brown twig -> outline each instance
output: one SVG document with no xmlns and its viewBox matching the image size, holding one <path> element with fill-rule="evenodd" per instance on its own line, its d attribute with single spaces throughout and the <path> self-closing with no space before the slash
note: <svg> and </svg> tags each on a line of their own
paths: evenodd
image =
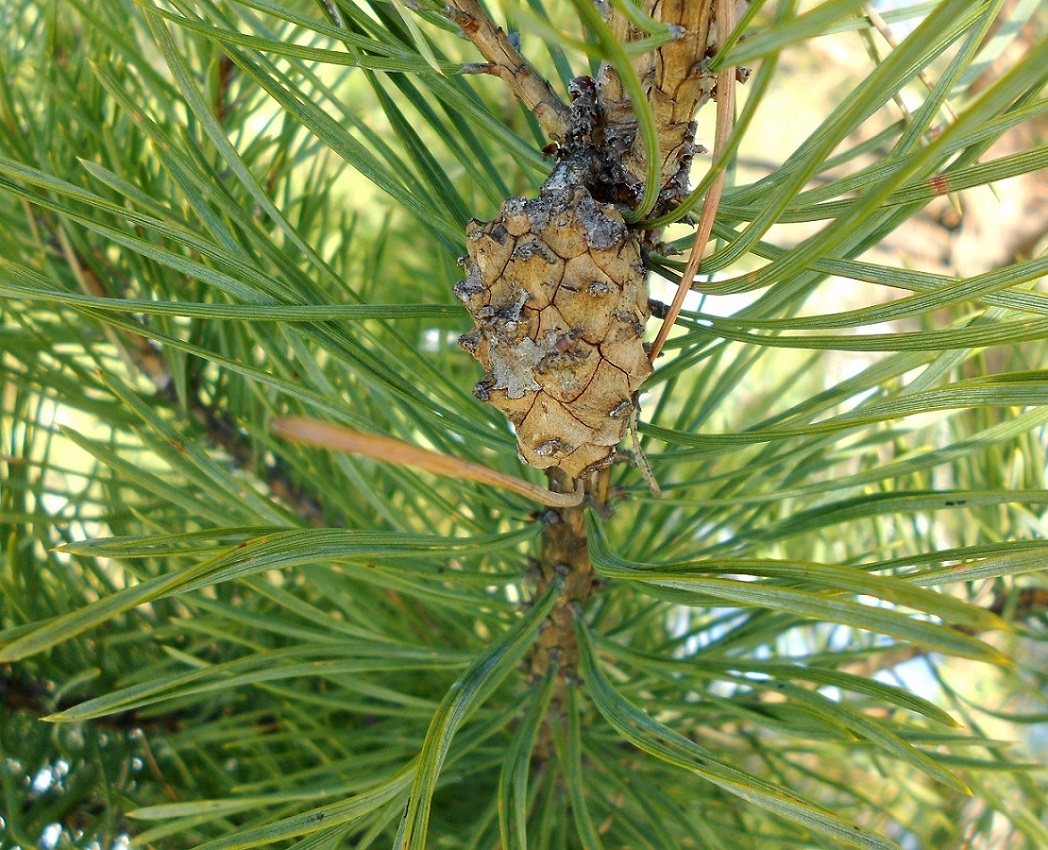
<svg viewBox="0 0 1048 850">
<path fill-rule="evenodd" d="M 157 344 L 147 337 L 148 329 L 140 321 L 128 318 L 128 322 L 142 326 L 142 332 L 104 325 L 104 331 L 127 367 L 147 377 L 156 388 L 158 397 L 170 404 L 177 403 L 172 377 L 166 360 Z M 194 419 L 206 429 L 212 443 L 228 453 L 237 467 L 256 470 L 256 457 L 244 435 L 230 422 L 228 414 L 217 410 L 201 401 L 195 387 L 186 403 Z M 323 512 L 318 502 L 286 475 L 279 461 L 263 466 L 262 475 L 272 495 L 290 506 L 307 523 L 314 526 L 323 524 Z M 55 249 L 62 257 L 85 294 L 107 298 L 115 296 L 75 248 L 61 224 L 52 230 Z"/>
<path fill-rule="evenodd" d="M 530 110 L 549 137 L 555 141 L 563 140 L 568 127 L 568 108 L 545 79 L 535 71 L 511 42 L 504 30 L 494 24 L 480 5 L 474 0 L 450 0 L 443 14 L 460 27 L 465 37 L 474 44 L 489 64 L 466 66 L 466 71 L 489 73 L 497 76 L 505 82 L 524 106 Z"/>
<path fill-rule="evenodd" d="M 260 469 L 254 452 L 245 436 L 233 423 L 228 413 L 218 411 L 201 401 L 195 390 L 188 404 L 189 411 L 197 422 L 204 427 L 212 444 L 226 452 L 236 468 L 251 470 L 263 478 L 271 495 L 290 507 L 307 525 L 318 527 L 325 525 L 324 510 L 315 498 L 286 474 L 283 461 L 279 457 L 271 463 L 263 464 Z"/>
<path fill-rule="evenodd" d="M 146 376 L 161 393 L 171 387 L 171 375 L 166 362 L 152 342 L 145 335 L 105 325 L 103 330 L 125 364 Z M 58 248 L 70 270 L 85 294 L 108 298 L 114 294 L 106 288 L 90 266 L 80 257 L 63 227 L 59 224 L 54 231 Z"/>
<path fill-rule="evenodd" d="M 1028 587 L 1013 592 L 997 593 L 983 608 L 999 616 L 1008 615 L 1007 623 L 1048 618 L 1048 590 L 1037 587 Z M 842 671 L 872 678 L 878 672 L 892 669 L 912 660 L 927 655 L 929 651 L 925 647 L 914 645 L 899 645 L 842 666 Z M 954 625 L 954 630 L 973 636 L 979 633 L 976 629 Z"/>
<path fill-rule="evenodd" d="M 868 2 L 863 9 L 863 14 L 892 50 L 896 50 L 900 44 L 893 34 L 890 26 L 876 10 Z M 900 93 L 896 92 L 892 97 L 907 122 L 912 121 L 912 115 Z M 935 87 L 935 81 L 926 70 L 922 70 L 917 73 L 917 77 L 929 92 L 933 91 Z M 952 123 L 957 120 L 957 114 L 948 101 L 944 100 L 942 108 Z"/>
</svg>

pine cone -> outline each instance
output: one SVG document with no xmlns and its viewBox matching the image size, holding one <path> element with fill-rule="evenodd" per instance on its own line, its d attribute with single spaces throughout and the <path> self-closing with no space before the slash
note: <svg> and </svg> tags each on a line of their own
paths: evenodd
<svg viewBox="0 0 1048 850">
<path fill-rule="evenodd" d="M 474 319 L 475 327 L 459 341 L 488 371 L 473 392 L 505 413 L 515 426 L 522 460 L 539 468 L 557 467 L 575 478 L 609 465 L 629 423 L 635 393 L 652 371 L 642 340 L 649 309 L 639 243 L 614 207 L 594 200 L 585 188 L 550 180 L 535 199 L 509 198 L 492 222 L 471 221 L 467 228 L 467 278 L 454 288 Z"/>
</svg>

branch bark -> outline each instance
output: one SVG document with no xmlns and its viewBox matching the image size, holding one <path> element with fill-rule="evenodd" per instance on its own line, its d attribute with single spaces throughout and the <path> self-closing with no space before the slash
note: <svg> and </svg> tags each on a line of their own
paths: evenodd
<svg viewBox="0 0 1048 850">
<path fill-rule="evenodd" d="M 680 31 L 679 37 L 654 50 L 635 57 L 631 64 L 642 84 L 653 110 L 659 138 L 661 189 L 664 194 L 678 194 L 685 190 L 693 152 L 694 114 L 710 99 L 716 81 L 706 68 L 706 58 L 712 48 L 715 32 L 712 24 L 716 0 L 645 0 L 639 5 L 644 13 Z M 626 93 L 620 75 L 610 63 L 604 62 L 598 75 L 598 98 L 609 126 L 622 128 L 621 132 L 632 132 L 633 140 L 623 166 L 640 182 L 645 177 L 645 153 L 637 132 L 636 112 Z M 617 7 L 610 6 L 607 19 L 613 34 L 622 42 L 634 41 L 643 36 Z"/>
<path fill-rule="evenodd" d="M 258 458 L 248 438 L 233 424 L 228 414 L 202 400 L 197 380 L 189 381 L 189 397 L 181 401 L 188 412 L 205 430 L 211 443 L 226 452 L 238 468 L 247 469 L 259 475 L 265 483 L 271 495 L 286 504 L 309 525 L 316 527 L 324 525 L 323 509 L 313 496 L 288 476 L 280 459 L 269 461 Z M 103 325 L 104 332 L 119 354 L 130 372 L 136 372 L 146 377 L 155 387 L 157 400 L 176 409 L 180 403 L 169 367 L 161 349 L 149 338 L 148 329 L 141 319 L 128 319 L 130 323 L 142 326 L 142 333 Z M 114 297 L 114 292 L 104 284 L 90 264 L 76 250 L 61 224 L 55 222 L 52 231 L 55 251 L 65 262 L 85 293 L 104 298 Z M 114 268 L 108 278 L 114 282 L 120 280 L 120 273 Z M 99 257 L 99 262 L 105 264 L 104 258 Z"/>
<path fill-rule="evenodd" d="M 568 127 L 568 108 L 555 92 L 549 82 L 536 72 L 511 42 L 504 30 L 494 24 L 476 0 L 450 0 L 444 14 L 461 28 L 464 36 L 472 42 L 490 64 L 484 67 L 472 66 L 471 70 L 482 70 L 497 76 L 509 85 L 516 97 L 534 114 L 540 125 L 551 139 L 558 142 L 564 138 Z"/>
</svg>

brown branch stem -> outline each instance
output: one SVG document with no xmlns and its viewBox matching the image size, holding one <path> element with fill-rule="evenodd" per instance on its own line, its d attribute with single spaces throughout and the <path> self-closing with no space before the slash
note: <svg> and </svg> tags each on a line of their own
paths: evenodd
<svg viewBox="0 0 1048 850">
<path fill-rule="evenodd" d="M 155 386 L 158 398 L 173 406 L 178 402 L 171 373 L 161 349 L 148 335 L 148 329 L 143 321 L 127 317 L 127 322 L 141 327 L 141 332 L 104 325 L 103 330 L 129 371 L 144 375 Z M 227 415 L 202 401 L 194 387 L 185 403 L 193 417 L 207 432 L 212 443 L 228 453 L 237 467 L 255 470 L 257 466 L 255 455 L 244 435 L 234 426 Z M 264 466 L 262 476 L 272 496 L 291 506 L 305 522 L 314 526 L 323 524 L 323 512 L 316 500 L 285 475 L 279 461 Z M 53 231 L 54 246 L 85 293 L 96 297 L 109 298 L 118 295 L 104 284 L 94 269 L 77 250 L 62 225 L 56 225 Z M 108 278 L 118 280 L 116 273 L 105 269 Z"/>
<path fill-rule="evenodd" d="M 533 682 L 541 681 L 552 664 L 556 666 L 556 679 L 546 723 L 542 727 L 535 751 L 540 758 L 548 758 L 552 752 L 552 726 L 565 716 L 568 704 L 567 689 L 574 686 L 578 661 L 578 651 L 573 622 L 573 608 L 585 602 L 599 586 L 600 580 L 589 557 L 585 513 L 587 506 L 581 505 L 549 512 L 542 540 L 542 549 L 537 571 L 537 595 L 541 595 L 556 576 L 564 576 L 565 584 L 556 606 L 544 623 L 538 637 L 529 652 L 525 663 Z M 606 507 L 610 493 L 610 470 L 604 469 L 590 477 L 585 483 L 589 506 L 600 511 Z M 549 487 L 555 492 L 569 491 L 577 483 L 559 469 L 549 469 Z"/>
<path fill-rule="evenodd" d="M 162 392 L 171 386 L 171 375 L 167 365 L 155 346 L 145 335 L 104 325 L 103 330 L 109 340 L 127 366 L 143 374 Z M 59 250 L 82 291 L 89 295 L 107 298 L 114 296 L 103 284 L 89 264 L 85 262 L 73 245 L 64 227 L 58 224 L 54 232 Z"/>
<path fill-rule="evenodd" d="M 465 37 L 474 44 L 491 66 L 484 71 L 499 77 L 510 87 L 516 97 L 531 111 L 550 138 L 556 141 L 562 140 L 568 128 L 568 108 L 554 91 L 548 81 L 536 72 L 511 42 L 504 30 L 494 24 L 480 5 L 474 0 L 450 0 L 444 11 L 445 16 L 460 27 Z"/>
</svg>

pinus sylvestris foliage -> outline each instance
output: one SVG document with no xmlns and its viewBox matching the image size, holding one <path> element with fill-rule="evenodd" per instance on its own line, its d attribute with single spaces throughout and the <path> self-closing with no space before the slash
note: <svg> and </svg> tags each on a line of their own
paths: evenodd
<svg viewBox="0 0 1048 850">
<path fill-rule="evenodd" d="M 0 845 L 248 848 L 536 848 L 1047 847 L 1045 782 L 1023 741 L 1024 725 L 1043 721 L 1048 297 L 1043 240 L 995 236 L 1011 253 L 972 274 L 905 261 L 879 247 L 944 215 L 964 222 L 994 198 L 986 185 L 1043 172 L 1048 46 L 1040 3 L 982 0 L 901 3 L 882 16 L 856 0 L 653 3 L 281 0 L 8 0 L 0 5 L 0 599 Z M 799 145 L 753 145 L 763 115 L 793 138 L 792 115 L 822 110 Z M 789 85 L 791 64 L 818 55 L 818 91 Z M 677 316 L 672 286 L 694 290 Z"/>
</svg>

